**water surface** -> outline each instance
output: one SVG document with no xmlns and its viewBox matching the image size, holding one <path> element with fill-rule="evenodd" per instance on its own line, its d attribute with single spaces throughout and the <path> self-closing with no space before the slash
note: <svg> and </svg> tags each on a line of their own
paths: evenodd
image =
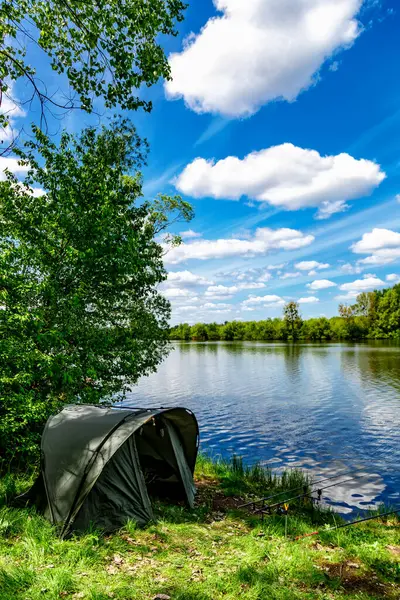
<svg viewBox="0 0 400 600">
<path fill-rule="evenodd" d="M 374 507 L 382 501 L 400 505 L 400 348 L 396 345 L 372 344 L 302 344 L 294 345 L 246 342 L 240 343 L 217 342 L 213 343 L 178 343 L 156 374 L 142 379 L 129 396 L 126 404 L 134 406 L 186 406 L 195 413 L 199 421 L 202 451 L 229 458 L 233 453 L 243 456 L 247 463 L 259 462 L 274 468 L 300 467 L 308 470 L 317 478 L 352 469 L 361 469 L 352 481 L 345 481 L 348 477 L 340 479 L 343 483 L 324 491 L 325 501 L 332 504 L 343 514 Z"/>
</svg>

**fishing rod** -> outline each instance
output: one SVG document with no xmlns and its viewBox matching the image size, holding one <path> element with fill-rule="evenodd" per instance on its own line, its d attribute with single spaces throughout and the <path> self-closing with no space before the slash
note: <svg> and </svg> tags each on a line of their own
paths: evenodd
<svg viewBox="0 0 400 600">
<path fill-rule="evenodd" d="M 400 509 L 395 510 L 368 517 L 343 524 L 320 531 L 314 531 L 314 532 L 295 537 L 294 540 L 300 540 L 309 537 L 328 532 L 358 524 L 364 522 L 400 513 Z"/>
<path fill-rule="evenodd" d="M 317 492 L 319 496 L 322 494 L 322 491 L 338 485 L 353 481 L 354 478 L 351 478 L 319 488 L 304 493 L 282 501 L 271 505 L 267 505 L 258 509 L 254 511 L 256 513 L 261 512 L 264 510 L 270 510 L 274 508 L 278 508 L 280 506 L 301 498 L 310 496 L 310 498 L 313 493 Z"/>
<path fill-rule="evenodd" d="M 265 502 L 273 499 L 284 494 L 295 492 L 299 490 L 307 488 L 307 484 L 303 484 L 303 485 L 276 493 L 270 496 L 261 498 L 238 506 L 238 508 L 244 508 L 252 505 L 256 506 L 255 505 L 261 502 Z M 363 466 L 362 468 L 350 470 L 345 472 L 318 480 L 309 484 L 312 487 L 321 483 L 344 476 L 354 473 L 359 472 L 365 469 Z"/>
</svg>

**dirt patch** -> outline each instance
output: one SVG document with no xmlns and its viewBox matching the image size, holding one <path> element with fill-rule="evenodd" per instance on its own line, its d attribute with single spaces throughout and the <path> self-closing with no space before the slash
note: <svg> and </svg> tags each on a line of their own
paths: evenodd
<svg viewBox="0 0 400 600">
<path fill-rule="evenodd" d="M 207 505 L 211 511 L 216 512 L 225 513 L 229 511 L 238 509 L 245 501 L 243 498 L 235 496 L 226 496 L 219 488 L 218 482 L 212 479 L 205 478 L 200 480 L 195 481 L 197 491 L 196 498 L 196 506 L 202 506 Z"/>
<path fill-rule="evenodd" d="M 386 548 L 392 555 L 399 558 L 400 560 L 400 546 L 387 545 Z"/>
<path fill-rule="evenodd" d="M 359 563 L 350 561 L 338 563 L 331 563 L 326 561 L 319 563 L 319 568 L 323 571 L 327 580 L 333 582 L 338 582 L 341 589 L 348 593 L 357 593 L 361 592 L 378 599 L 385 598 L 394 598 L 394 588 L 390 585 L 381 583 L 378 578 L 374 573 L 364 571 Z"/>
</svg>

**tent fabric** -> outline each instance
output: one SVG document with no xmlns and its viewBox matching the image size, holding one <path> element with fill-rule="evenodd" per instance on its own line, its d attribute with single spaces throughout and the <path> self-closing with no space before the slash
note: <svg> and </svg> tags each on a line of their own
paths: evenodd
<svg viewBox="0 0 400 600">
<path fill-rule="evenodd" d="M 39 480 L 25 498 L 46 506 L 44 514 L 53 523 L 60 526 L 63 534 L 73 529 L 84 529 L 91 523 L 106 530 L 118 527 L 129 518 L 143 524 L 152 519 L 152 510 L 147 487 L 152 482 L 157 482 L 159 488 L 167 495 L 168 484 L 181 490 L 189 506 L 193 506 L 194 498 L 193 473 L 197 455 L 199 436 L 197 421 L 192 412 L 183 408 L 122 408 L 87 405 L 70 405 L 48 419 L 42 438 L 42 469 Z"/>
<path fill-rule="evenodd" d="M 138 457 L 134 436 L 131 436 L 119 449 L 103 470 L 93 488 L 84 501 L 74 521 L 74 530 L 84 530 L 88 528 L 91 522 L 95 522 L 97 527 L 106 531 L 122 526 L 127 519 L 136 520 L 141 526 L 153 518 L 153 512 Z"/>
</svg>

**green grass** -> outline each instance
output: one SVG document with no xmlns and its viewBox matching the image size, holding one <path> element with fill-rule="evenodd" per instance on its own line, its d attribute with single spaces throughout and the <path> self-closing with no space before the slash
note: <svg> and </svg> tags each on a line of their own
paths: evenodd
<svg viewBox="0 0 400 600">
<path fill-rule="evenodd" d="M 242 500 L 266 493 L 272 493 L 307 483 L 299 472 L 292 471 L 279 477 L 258 467 L 246 468 L 236 459 L 229 463 L 200 457 L 195 471 L 199 490 L 196 508 L 190 511 L 181 506 L 155 504 L 156 522 L 141 530 L 132 523 L 113 535 L 104 536 L 95 531 L 63 541 L 58 538 L 53 527 L 33 510 L 17 510 L 5 505 L 14 491 L 23 489 L 23 478 L 0 479 L 0 600 L 53 600 L 62 598 L 96 600 L 150 600 L 158 594 L 166 594 L 173 600 L 326 600 L 336 599 L 359 600 L 386 598 L 400 599 L 400 564 L 396 549 L 400 546 L 399 520 L 388 518 L 296 541 L 284 537 L 284 516 L 267 517 L 262 524 L 260 519 L 235 508 Z M 297 507 L 291 506 L 288 521 L 289 536 L 314 531 L 309 507 L 300 502 Z M 333 522 L 332 514 L 315 510 L 313 517 L 322 530 Z"/>
</svg>

